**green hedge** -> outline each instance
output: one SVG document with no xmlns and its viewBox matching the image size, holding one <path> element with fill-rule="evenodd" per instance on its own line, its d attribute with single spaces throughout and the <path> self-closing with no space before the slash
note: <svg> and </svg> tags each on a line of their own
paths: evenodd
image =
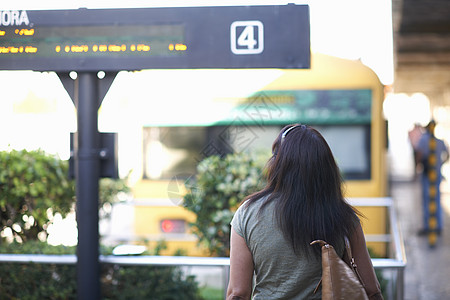
<svg viewBox="0 0 450 300">
<path fill-rule="evenodd" d="M 210 156 L 201 161 L 197 167 L 197 173 L 195 177 L 185 183 L 187 193 L 184 197 L 184 206 L 196 215 L 196 220 L 190 224 L 193 232 L 198 237 L 200 244 L 205 245 L 211 256 L 215 256 L 224 257 L 229 256 L 230 225 L 233 215 L 241 201 L 250 194 L 260 189 L 264 186 L 264 181 L 262 178 L 263 168 L 268 156 L 264 153 L 260 154 L 238 153 L 229 154 L 224 157 L 216 156 Z"/>
<path fill-rule="evenodd" d="M 175 267 L 143 266 L 126 266 L 110 264 L 101 264 L 101 283 L 102 299 L 144 299 L 167 300 L 191 300 L 201 299 L 197 282 L 193 276 L 185 276 L 179 268 Z M 77 299 L 76 265 L 24 263 L 0 263 L 0 299 L 40 300 L 45 299 Z M 36 243 L 0 245 L 0 253 L 57 254 L 74 254 L 75 247 L 61 247 L 49 246 L 44 243 L 34 242 Z M 24 252 L 22 250 L 32 250 Z"/>
<path fill-rule="evenodd" d="M 0 263 L 0 299 L 18 299 L 22 300 L 41 299 L 76 299 L 76 274 L 74 265 L 38 264 L 31 263 L 27 264 L 17 263 Z"/>
</svg>

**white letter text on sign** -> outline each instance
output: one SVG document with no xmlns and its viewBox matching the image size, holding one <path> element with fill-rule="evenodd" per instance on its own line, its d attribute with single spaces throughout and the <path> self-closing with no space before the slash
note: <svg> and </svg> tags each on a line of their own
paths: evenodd
<svg viewBox="0 0 450 300">
<path fill-rule="evenodd" d="M 264 32 L 263 23 L 259 21 L 236 21 L 231 24 L 230 29 L 230 33 L 231 49 L 232 53 L 237 55 L 248 54 L 258 54 L 263 52 L 264 48 Z"/>
</svg>

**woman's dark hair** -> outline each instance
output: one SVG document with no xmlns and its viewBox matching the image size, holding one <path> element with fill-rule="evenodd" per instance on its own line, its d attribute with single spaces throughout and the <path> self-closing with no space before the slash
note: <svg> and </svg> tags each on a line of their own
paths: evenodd
<svg viewBox="0 0 450 300">
<path fill-rule="evenodd" d="M 262 210 L 270 201 L 276 201 L 275 208 L 275 216 L 278 224 L 285 237 L 291 244 L 295 252 L 309 253 L 310 242 L 317 239 L 322 239 L 334 246 L 343 245 L 344 236 L 351 236 L 359 221 L 356 210 L 345 201 L 342 190 L 342 177 L 331 150 L 323 136 L 315 129 L 305 125 L 295 124 L 284 127 L 274 142 L 272 148 L 273 155 L 269 160 L 266 167 L 267 184 L 265 188 L 247 197 L 247 206 L 267 196 L 261 207 Z M 316 247 L 316 254 L 320 255 L 320 249 Z"/>
</svg>

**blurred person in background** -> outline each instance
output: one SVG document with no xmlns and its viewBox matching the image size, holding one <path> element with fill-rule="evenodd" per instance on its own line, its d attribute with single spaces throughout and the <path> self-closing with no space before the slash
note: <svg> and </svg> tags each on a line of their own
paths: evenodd
<svg viewBox="0 0 450 300">
<path fill-rule="evenodd" d="M 421 138 L 424 132 L 424 128 L 419 124 L 415 124 L 413 129 L 408 132 L 408 134 L 409 140 L 411 144 L 413 152 L 414 164 L 414 179 L 416 179 L 418 174 L 422 171 L 417 168 L 421 166 L 417 158 L 418 145 Z"/>
<path fill-rule="evenodd" d="M 441 203 L 440 185 L 442 178 L 441 168 L 444 162 L 448 160 L 449 157 L 448 148 L 444 141 L 435 137 L 435 131 L 436 123 L 433 119 L 426 127 L 426 131 L 421 137 L 417 146 L 417 163 L 422 164 L 422 172 L 421 176 L 422 192 L 423 218 L 423 226 L 418 232 L 419 235 L 433 234 L 440 235 L 443 228 L 443 217 Z M 430 244 L 432 246 L 436 243 L 435 238 L 431 237 Z"/>
</svg>

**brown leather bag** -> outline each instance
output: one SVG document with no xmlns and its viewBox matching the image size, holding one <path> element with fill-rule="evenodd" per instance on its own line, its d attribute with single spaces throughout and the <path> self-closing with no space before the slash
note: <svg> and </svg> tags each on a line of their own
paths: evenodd
<svg viewBox="0 0 450 300">
<path fill-rule="evenodd" d="M 310 243 L 312 244 L 320 244 L 322 253 L 322 278 L 315 289 L 314 294 L 318 289 L 321 283 L 322 285 L 322 299 L 330 300 L 341 299 L 349 300 L 356 299 L 361 300 L 368 299 L 362 280 L 358 273 L 356 264 L 352 255 L 350 244 L 346 237 L 345 242 L 347 255 L 350 262 L 350 266 L 345 263 L 336 253 L 333 246 L 322 240 L 316 240 Z"/>
</svg>

